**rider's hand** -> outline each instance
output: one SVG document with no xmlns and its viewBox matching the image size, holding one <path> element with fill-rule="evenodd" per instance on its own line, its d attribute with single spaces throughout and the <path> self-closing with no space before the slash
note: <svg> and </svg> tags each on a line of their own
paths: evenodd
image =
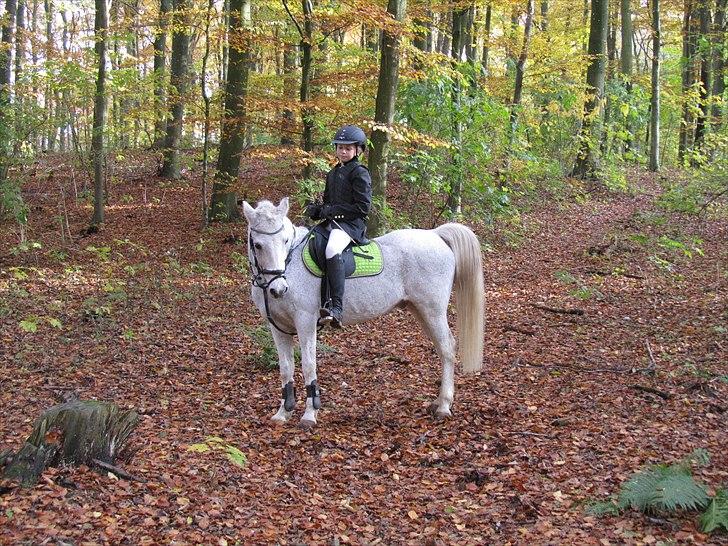
<svg viewBox="0 0 728 546">
<path fill-rule="evenodd" d="M 322 218 L 322 206 L 312 203 L 306 206 L 305 212 L 306 216 L 314 220 L 318 220 Z"/>
</svg>

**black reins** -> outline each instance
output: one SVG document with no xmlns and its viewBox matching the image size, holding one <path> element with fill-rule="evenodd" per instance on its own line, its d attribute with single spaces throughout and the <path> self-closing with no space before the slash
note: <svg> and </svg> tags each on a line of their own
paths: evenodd
<svg viewBox="0 0 728 546">
<path fill-rule="evenodd" d="M 265 235 L 275 235 L 282 231 L 285 226 L 284 222 L 277 230 L 270 232 L 260 230 L 250 227 L 249 238 L 249 253 L 252 257 L 251 265 L 255 267 L 256 273 L 252 274 L 252 285 L 263 290 L 266 318 L 277 330 L 288 335 L 296 335 L 296 332 L 289 332 L 279 327 L 273 319 L 270 312 L 268 294 L 268 289 L 271 283 L 280 278 L 286 280 L 285 272 L 293 256 L 294 251 L 307 240 L 308 233 L 302 237 L 301 241 L 292 245 L 288 252 L 285 260 L 283 269 L 263 269 L 259 266 L 257 256 L 255 250 L 255 242 L 252 235 L 253 232 Z M 272 275 L 272 277 L 266 281 L 263 275 Z M 296 231 L 294 226 L 293 242 L 295 242 Z"/>
</svg>

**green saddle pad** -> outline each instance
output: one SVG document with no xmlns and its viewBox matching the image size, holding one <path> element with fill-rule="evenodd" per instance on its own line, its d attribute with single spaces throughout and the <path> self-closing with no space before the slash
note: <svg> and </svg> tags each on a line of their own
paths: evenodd
<svg viewBox="0 0 728 546">
<path fill-rule="evenodd" d="M 355 271 L 346 278 L 374 276 L 382 272 L 383 268 L 383 258 L 380 246 L 376 241 L 371 240 L 368 244 L 361 246 L 356 245 L 352 247 L 355 265 Z M 322 277 L 323 273 L 314 260 L 309 251 L 310 239 L 304 246 L 302 253 L 303 262 L 308 270 L 314 275 L 318 277 Z"/>
</svg>

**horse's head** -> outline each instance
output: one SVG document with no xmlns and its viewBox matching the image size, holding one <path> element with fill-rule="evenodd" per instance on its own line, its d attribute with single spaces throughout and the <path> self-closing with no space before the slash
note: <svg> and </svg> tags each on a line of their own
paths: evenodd
<svg viewBox="0 0 728 546">
<path fill-rule="evenodd" d="M 248 250 L 249 260 L 254 269 L 254 284 L 264 290 L 268 289 L 273 297 L 279 298 L 289 289 L 285 276 L 288 255 L 295 235 L 295 228 L 287 216 L 289 208 L 289 201 L 286 196 L 277 207 L 268 201 L 262 201 L 254 208 L 246 202 L 243 203 L 244 214 L 248 221 Z"/>
</svg>

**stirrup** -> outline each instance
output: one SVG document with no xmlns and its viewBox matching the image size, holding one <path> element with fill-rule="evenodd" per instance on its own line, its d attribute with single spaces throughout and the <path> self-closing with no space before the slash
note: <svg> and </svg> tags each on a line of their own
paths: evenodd
<svg viewBox="0 0 728 546">
<path fill-rule="evenodd" d="M 330 326 L 337 329 L 341 329 L 342 327 L 341 321 L 334 315 L 330 309 L 326 308 L 320 308 L 319 313 L 320 317 L 316 323 L 320 326 Z"/>
</svg>

